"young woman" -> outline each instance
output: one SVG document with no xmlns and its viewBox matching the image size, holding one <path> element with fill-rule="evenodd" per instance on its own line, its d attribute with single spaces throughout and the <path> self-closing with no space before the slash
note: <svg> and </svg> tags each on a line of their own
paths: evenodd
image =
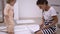
<svg viewBox="0 0 60 34">
<path fill-rule="evenodd" d="M 10 34 L 14 34 L 14 11 L 13 7 L 16 1 L 17 0 L 6 0 L 7 3 L 4 9 L 4 21 L 7 27 L 7 32 Z"/>
<path fill-rule="evenodd" d="M 42 24 L 39 26 L 41 27 L 39 31 L 35 32 L 35 34 L 54 34 L 56 31 L 56 26 L 55 26 L 58 22 L 57 14 L 54 8 L 48 5 L 48 1 L 46 0 L 38 0 L 37 2 L 37 6 L 38 5 L 41 10 L 42 8 L 43 13 L 42 11 Z"/>
</svg>

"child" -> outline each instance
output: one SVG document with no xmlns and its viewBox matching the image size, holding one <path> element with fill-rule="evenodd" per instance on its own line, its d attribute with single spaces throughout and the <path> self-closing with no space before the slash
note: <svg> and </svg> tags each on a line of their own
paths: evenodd
<svg viewBox="0 0 60 34">
<path fill-rule="evenodd" d="M 16 1 L 17 0 L 7 0 L 7 3 L 4 9 L 4 21 L 7 27 L 7 32 L 10 34 L 14 34 L 14 11 L 13 7 Z"/>
<path fill-rule="evenodd" d="M 38 31 L 34 33 L 36 34 L 54 34 L 56 30 L 56 26 L 55 26 L 57 22 L 58 24 L 58 21 L 57 14 L 54 8 L 48 5 L 48 1 L 46 0 L 38 0 L 37 2 L 37 6 L 38 4 L 39 8 L 43 10 L 42 14 L 43 12 L 42 17 L 43 17 L 42 20 L 43 21 L 41 25 L 39 26 L 42 28 Z"/>
</svg>

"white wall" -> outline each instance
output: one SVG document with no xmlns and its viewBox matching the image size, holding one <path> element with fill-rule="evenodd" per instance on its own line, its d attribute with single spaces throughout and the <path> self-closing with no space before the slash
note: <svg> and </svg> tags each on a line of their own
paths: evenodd
<svg viewBox="0 0 60 34">
<path fill-rule="evenodd" d="M 18 2 L 17 0 L 14 6 L 14 19 L 17 20 L 19 19 L 19 15 L 18 6 Z"/>
<path fill-rule="evenodd" d="M 41 17 L 41 11 L 36 4 L 36 1 L 38 0 L 17 0 L 17 2 L 14 9 L 15 9 L 15 19 L 18 19 L 22 17 L 23 18 L 32 18 L 35 17 L 33 18 L 37 17 Z M 52 5 L 50 4 L 55 4 L 60 5 L 60 0 L 48 0 L 49 4 Z M 56 11 L 60 13 L 60 7 L 56 6 L 52 6 L 56 9 Z M 59 13 L 58 18 L 60 20 L 60 15 Z M 60 21 L 58 22 L 60 23 Z"/>
<path fill-rule="evenodd" d="M 58 24 L 60 24 L 60 6 L 53 6 L 58 13 L 59 13 L 58 16 Z M 52 5 L 50 4 L 60 5 L 60 0 L 48 0 L 49 4 Z"/>
<path fill-rule="evenodd" d="M 38 0 L 18 0 L 18 5 L 19 9 L 18 7 L 19 15 L 19 17 L 22 18 L 30 18 L 41 17 L 41 11 L 36 4 L 36 1 Z"/>
<path fill-rule="evenodd" d="M 49 4 L 55 4 L 60 5 L 60 0 L 48 0 Z"/>
</svg>

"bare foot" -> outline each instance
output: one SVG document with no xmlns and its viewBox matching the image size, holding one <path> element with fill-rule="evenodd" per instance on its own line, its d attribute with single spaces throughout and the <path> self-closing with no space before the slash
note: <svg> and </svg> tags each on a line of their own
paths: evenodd
<svg viewBox="0 0 60 34">
<path fill-rule="evenodd" d="M 8 31 L 0 31 L 3 32 L 8 33 Z"/>
</svg>

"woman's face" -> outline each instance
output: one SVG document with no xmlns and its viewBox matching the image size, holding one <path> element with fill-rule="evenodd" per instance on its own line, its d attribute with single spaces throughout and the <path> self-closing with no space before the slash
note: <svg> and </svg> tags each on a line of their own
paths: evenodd
<svg viewBox="0 0 60 34">
<path fill-rule="evenodd" d="M 40 4 L 38 5 L 40 9 L 45 10 L 46 6 L 45 4 Z"/>
</svg>

